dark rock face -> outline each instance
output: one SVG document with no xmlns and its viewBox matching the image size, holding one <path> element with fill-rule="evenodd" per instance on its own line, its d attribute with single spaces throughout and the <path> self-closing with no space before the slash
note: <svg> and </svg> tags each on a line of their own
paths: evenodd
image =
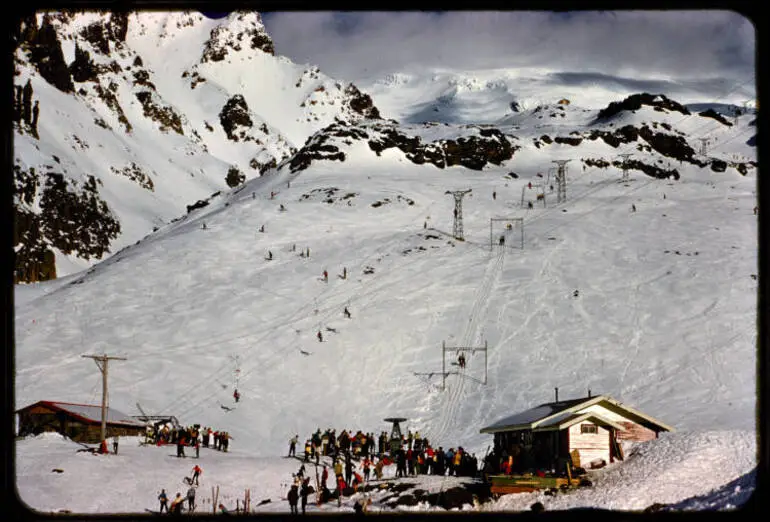
<svg viewBox="0 0 770 522">
<path fill-rule="evenodd" d="M 45 183 L 42 187 L 34 168 L 26 171 L 16 164 L 14 168 L 14 181 L 17 203 L 13 208 L 14 216 L 13 243 L 16 251 L 14 262 L 14 283 L 43 281 L 56 278 L 54 247 L 67 254 L 73 254 L 85 259 L 98 258 L 108 252 L 110 243 L 120 232 L 120 226 L 105 202 L 99 197 L 96 179 L 92 177 L 80 188 L 66 180 L 62 174 L 50 172 L 45 176 Z M 41 213 L 37 214 L 23 206 L 32 204 L 41 187 L 40 205 Z"/>
<path fill-rule="evenodd" d="M 93 46 L 95 50 L 104 55 L 108 55 L 110 53 L 109 36 L 103 23 L 99 22 L 95 22 L 85 27 L 81 30 L 80 35 Z"/>
<path fill-rule="evenodd" d="M 626 164 L 627 168 L 633 170 L 639 170 L 652 177 L 660 179 L 667 179 L 670 177 L 677 180 L 681 177 L 676 169 L 667 170 L 651 165 L 646 164 L 638 160 L 633 159 L 629 159 Z M 616 166 L 622 166 L 619 161 Z"/>
<path fill-rule="evenodd" d="M 643 126 L 639 131 L 639 135 L 649 143 L 652 148 L 664 156 L 705 166 L 702 162 L 699 162 L 694 159 L 695 152 L 689 145 L 683 136 L 678 136 L 662 133 L 655 133 L 649 127 Z"/>
<path fill-rule="evenodd" d="M 685 115 L 691 114 L 687 108 L 661 94 L 655 95 L 647 93 L 633 94 L 620 102 L 612 102 L 605 108 L 600 111 L 595 121 L 604 121 L 623 111 L 632 111 L 639 110 L 644 105 L 652 106 L 663 111 L 667 110 L 679 112 Z"/>
<path fill-rule="evenodd" d="M 187 205 L 186 208 L 188 214 L 192 211 L 209 205 L 209 202 L 205 200 L 198 200 L 197 202 L 191 205 Z"/>
<path fill-rule="evenodd" d="M 361 92 L 356 86 L 351 83 L 346 89 L 345 93 L 348 97 L 348 104 L 353 111 L 369 119 L 381 119 L 379 111 L 374 105 L 370 96 Z"/>
<path fill-rule="evenodd" d="M 480 170 L 488 163 L 499 165 L 504 161 L 511 159 L 516 149 L 498 129 L 480 129 L 481 136 L 471 136 L 467 138 L 422 144 L 419 136 L 408 137 L 391 128 L 380 129 L 380 136 L 369 141 L 370 149 L 379 155 L 381 151 L 389 148 L 396 147 L 406 154 L 407 159 L 416 164 L 430 163 L 439 168 L 443 168 L 447 166 L 460 165 L 473 170 Z"/>
<path fill-rule="evenodd" d="M 230 167 L 226 176 L 225 180 L 228 186 L 232 188 L 237 186 L 241 184 L 245 181 L 245 175 L 241 173 L 237 167 Z"/>
<path fill-rule="evenodd" d="M 228 138 L 233 141 L 237 142 L 242 139 L 246 140 L 248 136 L 247 133 L 252 127 L 253 123 L 249 115 L 249 109 L 242 95 L 238 94 L 229 99 L 219 113 L 220 122 Z"/>
<path fill-rule="evenodd" d="M 364 130 L 342 121 L 337 120 L 308 139 L 303 147 L 293 155 L 289 162 L 291 172 L 295 172 L 306 169 L 313 160 L 332 160 L 345 161 L 346 155 L 337 146 L 327 143 L 331 137 L 346 138 L 350 138 L 358 140 L 367 139 L 369 136 Z"/>
<path fill-rule="evenodd" d="M 561 137 L 557 137 L 553 140 L 557 143 L 564 144 L 568 144 L 573 146 L 577 146 L 582 142 L 582 138 Z"/>
<path fill-rule="evenodd" d="M 97 81 L 98 76 L 98 72 L 92 60 L 88 51 L 84 50 L 76 43 L 75 50 L 75 60 L 70 64 L 69 68 L 73 81 L 80 83 L 88 81 Z"/>
<path fill-rule="evenodd" d="M 113 112 L 115 112 L 119 121 L 124 127 L 127 133 L 132 133 L 132 126 L 126 117 L 124 112 L 115 94 L 108 89 L 103 88 L 99 83 L 94 88 L 97 94 Z"/>
<path fill-rule="evenodd" d="M 154 102 L 152 93 L 149 91 L 136 92 L 135 96 L 142 104 L 144 116 L 149 118 L 159 123 L 161 132 L 167 132 L 171 129 L 178 134 L 184 135 L 181 118 L 171 107 L 166 106 L 162 106 Z"/>
<path fill-rule="evenodd" d="M 131 164 L 121 169 L 111 166 L 110 169 L 113 173 L 122 175 L 135 182 L 142 187 L 154 193 L 154 184 L 151 177 L 144 172 L 140 166 L 133 162 Z"/>
<path fill-rule="evenodd" d="M 48 173 L 40 205 L 45 221 L 44 229 L 53 246 L 67 254 L 74 252 L 80 257 L 87 259 L 100 257 L 109 251 L 109 244 L 120 232 L 120 226 L 105 202 L 99 198 L 96 180 L 90 176 L 80 193 L 68 191 L 68 183 L 60 173 Z"/>
<path fill-rule="evenodd" d="M 712 159 L 710 166 L 711 166 L 711 170 L 715 172 L 725 172 L 727 167 L 727 163 L 725 161 L 717 159 Z"/>
<path fill-rule="evenodd" d="M 727 126 L 732 126 L 732 124 L 728 121 L 720 114 L 710 108 L 697 114 L 700 115 L 698 116 L 711 118 Z"/>
<path fill-rule="evenodd" d="M 55 29 L 51 24 L 50 16 L 45 15 L 38 30 L 34 23 L 34 16 L 26 22 L 24 28 L 21 32 L 22 36 L 21 47 L 28 49 L 30 62 L 35 66 L 42 77 L 48 82 L 61 91 L 67 93 L 75 91 L 69 69 L 64 60 L 61 44 Z"/>
</svg>

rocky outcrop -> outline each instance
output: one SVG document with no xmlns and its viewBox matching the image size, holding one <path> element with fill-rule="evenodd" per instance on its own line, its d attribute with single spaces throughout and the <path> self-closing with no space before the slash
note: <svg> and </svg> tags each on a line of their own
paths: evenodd
<svg viewBox="0 0 770 522">
<path fill-rule="evenodd" d="M 67 181 L 61 173 L 48 172 L 45 176 L 45 181 L 43 185 L 34 169 L 24 170 L 18 164 L 14 168 L 14 183 L 16 191 L 16 203 L 14 207 L 14 222 L 13 239 L 15 254 L 14 264 L 15 268 L 14 277 L 15 282 L 32 282 L 54 279 L 56 275 L 54 247 L 66 254 L 74 254 L 84 259 L 99 258 L 109 251 L 110 242 L 120 233 L 120 226 L 105 202 L 99 196 L 97 182 L 94 177 L 89 177 L 82 187 Z M 40 213 L 36 213 L 30 207 L 39 199 Z"/>
<path fill-rule="evenodd" d="M 230 167 L 226 176 L 225 180 L 228 186 L 232 188 L 237 187 L 245 181 L 245 175 L 236 167 Z"/>
<path fill-rule="evenodd" d="M 134 94 L 143 106 L 143 115 L 159 123 L 159 127 L 162 132 L 167 132 L 171 129 L 178 134 L 184 135 L 181 118 L 171 107 L 161 105 L 154 101 L 154 96 L 152 91 L 141 91 Z"/>
<path fill-rule="evenodd" d="M 307 169 L 313 160 L 322 160 L 345 161 L 346 155 L 336 146 L 327 143 L 332 136 L 322 131 L 307 140 L 304 146 L 298 151 L 292 157 L 288 162 L 290 170 L 292 173 Z M 331 124 L 334 126 L 339 124 Z"/>
<path fill-rule="evenodd" d="M 118 120 L 124 127 L 125 131 L 130 134 L 132 132 L 133 128 L 131 124 L 128 120 L 116 96 L 110 88 L 105 89 L 98 83 L 94 88 L 97 95 L 107 106 L 110 109 L 115 113 Z"/>
<path fill-rule="evenodd" d="M 230 98 L 219 113 L 220 122 L 228 138 L 229 139 L 236 142 L 249 139 L 249 133 L 253 126 L 253 122 L 249 114 L 249 109 L 243 96 L 239 94 Z"/>
<path fill-rule="evenodd" d="M 259 14 L 255 12 L 238 12 L 226 23 L 216 27 L 211 31 L 209 40 L 206 42 L 200 63 L 211 62 L 223 61 L 231 50 L 240 51 L 246 48 L 258 50 L 274 56 L 274 43 L 265 30 Z"/>
<path fill-rule="evenodd" d="M 661 94 L 655 95 L 647 93 L 633 94 L 620 102 L 612 102 L 605 108 L 600 110 L 594 123 L 605 121 L 623 111 L 635 111 L 640 109 L 644 105 L 650 106 L 662 111 L 674 111 L 679 112 L 685 115 L 691 115 L 690 111 L 684 106 L 672 100 Z"/>
<path fill-rule="evenodd" d="M 68 66 L 64 60 L 61 44 L 55 29 L 51 23 L 51 18 L 47 14 L 42 17 L 42 22 L 39 29 L 36 25 L 35 17 L 33 16 L 23 21 L 19 32 L 21 39 L 19 46 L 28 52 L 30 61 L 46 81 L 61 91 L 67 93 L 74 91 L 74 87 Z"/>
<path fill-rule="evenodd" d="M 733 124 L 728 121 L 720 114 L 710 108 L 697 114 L 700 115 L 698 116 L 711 118 L 727 126 L 731 127 Z"/>
<path fill-rule="evenodd" d="M 578 146 L 582 142 L 582 138 L 562 137 L 557 137 L 553 139 L 557 143 L 563 144 L 567 144 L 573 146 Z"/>
<path fill-rule="evenodd" d="M 124 176 L 135 182 L 142 187 L 154 193 L 154 184 L 151 177 L 142 170 L 142 168 L 132 161 L 130 164 L 121 169 L 111 166 L 110 169 L 113 173 Z"/>
<path fill-rule="evenodd" d="M 499 165 L 513 157 L 514 152 L 518 147 L 512 145 L 508 139 L 497 129 L 480 129 L 479 136 L 462 137 L 455 140 L 447 140 L 423 144 L 418 136 L 410 137 L 398 132 L 395 127 L 387 127 L 380 130 L 379 135 L 368 142 L 370 149 L 379 155 L 383 150 L 395 147 L 404 152 L 407 158 L 414 163 L 419 164 L 430 163 L 439 168 L 460 165 L 473 170 L 480 170 L 488 163 Z"/>
<path fill-rule="evenodd" d="M 374 105 L 370 96 L 361 92 L 356 86 L 351 83 L 348 86 L 345 91 L 347 98 L 347 102 L 351 110 L 369 119 L 381 119 L 379 111 Z"/>
<path fill-rule="evenodd" d="M 88 81 L 97 81 L 98 76 L 98 72 L 91 57 L 89 52 L 81 48 L 76 41 L 74 55 L 75 53 L 75 59 L 69 66 L 70 73 L 74 81 L 80 83 Z"/>
</svg>

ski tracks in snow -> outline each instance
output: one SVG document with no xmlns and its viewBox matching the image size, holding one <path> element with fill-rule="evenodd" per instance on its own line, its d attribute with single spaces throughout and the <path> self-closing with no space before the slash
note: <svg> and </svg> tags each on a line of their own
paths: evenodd
<svg viewBox="0 0 770 522">
<path fill-rule="evenodd" d="M 466 347 L 479 340 L 479 321 L 486 313 L 489 303 L 489 299 L 500 274 L 506 252 L 501 248 L 493 264 L 488 264 L 482 284 L 477 291 L 468 321 L 462 337 L 462 346 Z M 441 423 L 436 431 L 432 435 L 432 440 L 443 437 L 454 419 L 461 404 L 465 382 L 464 369 L 458 367 L 458 380 L 451 390 L 441 418 Z"/>
</svg>

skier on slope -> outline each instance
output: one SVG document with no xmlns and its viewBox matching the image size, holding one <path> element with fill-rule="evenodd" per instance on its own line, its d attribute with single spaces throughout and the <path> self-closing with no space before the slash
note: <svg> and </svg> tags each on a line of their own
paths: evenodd
<svg viewBox="0 0 770 522">
<path fill-rule="evenodd" d="M 237 389 L 235 389 L 233 396 L 236 403 L 240 402 L 239 401 L 240 395 Z"/>
<path fill-rule="evenodd" d="M 202 470 L 197 464 L 192 468 L 193 474 L 193 475 L 190 481 L 191 486 L 193 482 L 197 485 L 199 485 L 198 479 L 200 475 L 201 473 L 202 475 Z"/>
<path fill-rule="evenodd" d="M 188 507 L 188 511 L 192 513 L 195 509 L 195 496 L 196 492 L 195 488 L 191 486 L 187 493 Z"/>
<path fill-rule="evenodd" d="M 319 330 L 317 334 L 317 337 L 319 342 L 323 342 L 323 336 L 321 331 Z"/>
<path fill-rule="evenodd" d="M 296 445 L 298 441 L 298 434 L 291 439 L 290 440 L 290 444 L 288 456 L 290 457 L 292 456 L 296 456 L 295 452 L 296 448 Z"/>
<path fill-rule="evenodd" d="M 344 309 L 343 314 L 344 314 L 346 318 L 350 319 L 351 318 L 351 314 L 349 311 L 348 307 L 346 306 Z"/>
<path fill-rule="evenodd" d="M 324 282 L 328 282 L 328 274 L 327 270 L 324 270 L 323 273 L 323 278 Z"/>
<path fill-rule="evenodd" d="M 181 497 L 181 493 L 178 492 L 175 497 L 171 504 L 170 509 L 170 513 L 173 515 L 181 515 L 182 506 L 185 499 Z"/>
<path fill-rule="evenodd" d="M 169 513 L 169 509 L 167 504 L 168 500 L 167 493 L 166 495 L 165 489 L 162 489 L 161 492 L 158 497 L 160 504 L 159 514 L 163 512 L 164 508 L 167 514 Z"/>
<path fill-rule="evenodd" d="M 307 500 L 310 488 L 309 482 L 310 478 L 306 477 L 302 482 L 300 489 L 301 502 L 302 510 L 302 514 L 305 514 L 306 510 Z"/>
<path fill-rule="evenodd" d="M 297 484 L 292 484 L 290 490 L 287 495 L 287 499 L 290 505 L 291 514 L 298 514 L 298 510 L 297 505 L 299 495 L 298 488 Z"/>
</svg>

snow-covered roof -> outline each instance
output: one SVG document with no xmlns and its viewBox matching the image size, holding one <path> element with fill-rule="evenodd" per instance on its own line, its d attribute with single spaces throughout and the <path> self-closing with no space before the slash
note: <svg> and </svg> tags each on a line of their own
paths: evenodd
<svg viewBox="0 0 770 522">
<path fill-rule="evenodd" d="M 585 398 L 575 399 L 542 404 L 526 411 L 510 416 L 504 418 L 487 427 L 481 429 L 481 433 L 493 433 L 501 431 L 509 431 L 517 429 L 532 429 L 537 422 L 544 419 L 550 418 L 567 410 L 571 411 L 576 406 L 581 406 L 586 402 L 595 399 Z"/>
<path fill-rule="evenodd" d="M 101 423 L 101 406 L 53 401 L 40 401 L 17 411 L 20 412 L 31 408 L 40 405 L 68 413 L 87 423 Z M 145 424 L 132 419 L 128 415 L 109 407 L 107 409 L 107 422 L 110 424 L 119 424 L 140 427 L 144 427 Z"/>
<path fill-rule="evenodd" d="M 502 419 L 489 426 L 482 428 L 480 433 L 494 433 L 498 432 L 541 429 L 563 429 L 590 417 L 596 418 L 600 423 L 622 429 L 622 427 L 600 416 L 586 412 L 581 411 L 588 407 L 600 403 L 605 407 L 639 424 L 655 431 L 674 431 L 673 428 L 653 418 L 619 402 L 607 396 L 599 395 L 594 397 L 586 397 L 582 398 L 543 404 L 531 409 Z"/>
<path fill-rule="evenodd" d="M 610 426 L 621 431 L 626 430 L 623 426 L 597 414 L 592 412 L 578 413 L 565 412 L 538 424 L 538 426 L 532 431 L 547 431 L 562 430 L 584 421 L 591 421 L 600 426 Z"/>
</svg>

